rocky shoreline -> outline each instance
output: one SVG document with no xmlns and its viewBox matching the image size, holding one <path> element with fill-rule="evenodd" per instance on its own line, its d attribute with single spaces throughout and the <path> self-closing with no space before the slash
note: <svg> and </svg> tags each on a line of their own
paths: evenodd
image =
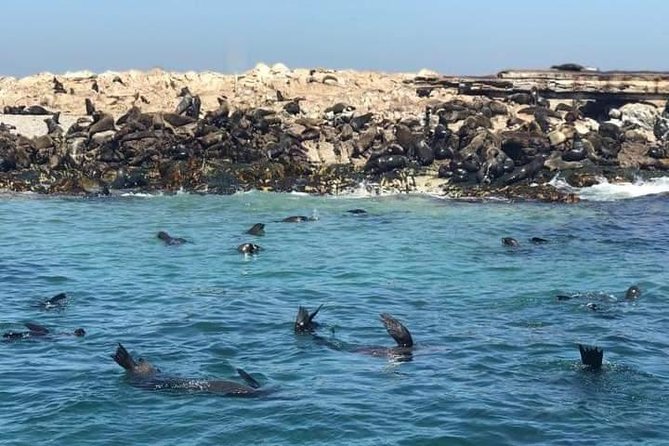
<svg viewBox="0 0 669 446">
<path fill-rule="evenodd" d="M 172 73 L 156 70 L 147 72 L 42 74 L 21 79 L 0 77 L 0 190 L 52 194 L 107 194 L 116 190 L 147 192 L 182 190 L 203 193 L 228 194 L 243 190 L 297 191 L 318 194 L 338 194 L 357 189 L 362 182 L 377 190 L 420 192 L 466 199 L 493 197 L 575 203 L 579 197 L 570 191 L 559 190 L 548 183 L 559 173 L 574 188 L 596 184 L 601 176 L 615 182 L 634 178 L 664 175 L 669 168 L 669 111 L 664 103 L 604 103 L 600 101 L 546 100 L 534 94 L 516 93 L 502 99 L 461 95 L 450 89 L 421 90 L 412 81 L 418 75 L 326 70 L 293 70 L 279 64 L 270 67 L 262 65 L 240 76 L 214 73 Z"/>
</svg>

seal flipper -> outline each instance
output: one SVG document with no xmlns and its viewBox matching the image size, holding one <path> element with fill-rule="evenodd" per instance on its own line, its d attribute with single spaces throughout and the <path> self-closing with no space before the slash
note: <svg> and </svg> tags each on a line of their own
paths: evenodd
<svg viewBox="0 0 669 446">
<path fill-rule="evenodd" d="M 603 360 L 603 349 L 595 346 L 588 346 L 579 344 L 579 349 L 582 363 L 595 369 L 601 368 Z"/>
<path fill-rule="evenodd" d="M 390 335 L 397 343 L 399 347 L 413 347 L 413 341 L 410 333 L 408 329 L 396 319 L 390 315 L 386 313 L 382 313 L 380 316 L 382 322 Z"/>
<path fill-rule="evenodd" d="M 260 388 L 262 386 L 257 381 L 241 368 L 237 368 L 236 370 L 237 372 L 240 376 L 251 388 L 256 389 Z"/>
<path fill-rule="evenodd" d="M 49 333 L 49 330 L 45 327 L 38 324 L 28 322 L 24 324 L 30 331 L 32 335 L 45 335 Z"/>
<path fill-rule="evenodd" d="M 310 324 L 313 323 L 313 320 L 323 306 L 323 304 L 321 304 L 315 311 L 308 316 L 308 319 Z"/>
<path fill-rule="evenodd" d="M 118 343 L 117 349 L 114 355 L 110 355 L 115 361 L 115 362 L 122 367 L 127 370 L 132 371 L 137 365 L 130 354 L 124 347 L 121 343 Z"/>
</svg>

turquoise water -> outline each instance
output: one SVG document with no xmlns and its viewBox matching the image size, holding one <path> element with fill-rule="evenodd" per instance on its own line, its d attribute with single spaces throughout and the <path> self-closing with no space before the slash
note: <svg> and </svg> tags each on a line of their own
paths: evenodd
<svg viewBox="0 0 669 446">
<path fill-rule="evenodd" d="M 2 332 L 20 329 L 23 322 L 35 321 L 59 333 L 85 327 L 86 338 L 56 335 L 49 339 L 0 342 L 0 444 L 119 444 L 463 444 L 667 444 L 669 440 L 669 342 L 666 335 L 669 322 L 669 198 L 665 196 L 573 205 L 456 203 L 424 197 L 330 198 L 250 193 L 231 196 L 188 196 L 85 199 L 10 197 L 0 198 Z M 243 367 L 270 392 L 261 398 L 239 399 L 207 394 L 159 392 L 136 388 L 110 357 L 119 341 L 172 376 L 235 379 L 235 368 Z M 320 335 L 355 345 L 393 346 L 377 315 L 388 311 L 408 326 L 417 345 L 410 363 L 335 350 L 293 333 L 292 326 L 298 304 L 313 308 L 322 303 Z M 599 374 L 581 368 L 577 343 L 597 344 L 605 349 L 605 366 Z M 35 304 L 63 290 L 70 298 L 63 311 L 44 311 Z M 164 246 L 154 235 L 161 229 L 194 242 L 181 246 Z M 253 258 L 240 255 L 234 248 L 246 241 L 259 243 L 265 250 Z M 318 221 L 298 224 L 273 222 L 288 215 L 318 215 Z M 643 297 L 633 304 L 621 300 L 627 286 L 640 285 Z M 266 223 L 267 236 L 255 238 L 242 233 L 257 221 Z M 522 246 L 514 250 L 501 247 L 501 236 L 517 237 Z M 584 293 L 564 303 L 554 298 L 559 293 Z M 529 245 L 531 235 L 551 240 L 547 245 Z M 366 217 L 346 214 L 350 208 L 366 208 Z M 589 311 L 584 304 L 597 300 L 601 311 Z"/>
</svg>

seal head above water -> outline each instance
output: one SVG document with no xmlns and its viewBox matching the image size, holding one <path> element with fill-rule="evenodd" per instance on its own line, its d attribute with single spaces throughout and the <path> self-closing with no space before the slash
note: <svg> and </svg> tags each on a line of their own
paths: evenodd
<svg viewBox="0 0 669 446">
<path fill-rule="evenodd" d="M 243 243 L 237 247 L 237 251 L 244 254 L 256 254 L 262 250 L 262 248 L 258 245 L 251 243 Z"/>
<path fill-rule="evenodd" d="M 511 237 L 503 237 L 501 240 L 503 246 L 510 247 L 518 247 L 520 246 L 519 242 L 515 239 Z"/>
<path fill-rule="evenodd" d="M 638 299 L 641 295 L 641 291 L 639 287 L 637 286 L 632 286 L 628 288 L 626 292 L 625 297 L 627 300 L 634 300 Z"/>
</svg>

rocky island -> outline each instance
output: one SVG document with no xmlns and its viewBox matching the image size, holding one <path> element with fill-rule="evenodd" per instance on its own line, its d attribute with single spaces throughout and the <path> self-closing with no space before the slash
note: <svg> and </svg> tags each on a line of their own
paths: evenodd
<svg viewBox="0 0 669 446">
<path fill-rule="evenodd" d="M 464 199 L 503 198 L 569 202 L 578 201 L 578 194 L 548 184 L 559 174 L 574 188 L 595 184 L 602 177 L 614 182 L 663 174 L 669 169 L 669 110 L 666 105 L 669 90 L 657 74 L 596 73 L 584 81 L 585 68 L 571 63 L 540 72 L 501 72 L 494 76 L 477 78 L 447 77 L 428 71 L 395 74 L 321 69 L 290 69 L 281 64 L 260 65 L 241 75 L 200 72 L 173 73 L 161 70 L 94 73 L 39 74 L 21 79 L 0 76 L 0 191 L 54 194 L 107 194 L 122 190 L 149 192 L 168 191 L 227 194 L 242 190 L 299 191 L 317 194 L 341 194 L 364 185 L 372 191 L 422 192 Z"/>
</svg>

